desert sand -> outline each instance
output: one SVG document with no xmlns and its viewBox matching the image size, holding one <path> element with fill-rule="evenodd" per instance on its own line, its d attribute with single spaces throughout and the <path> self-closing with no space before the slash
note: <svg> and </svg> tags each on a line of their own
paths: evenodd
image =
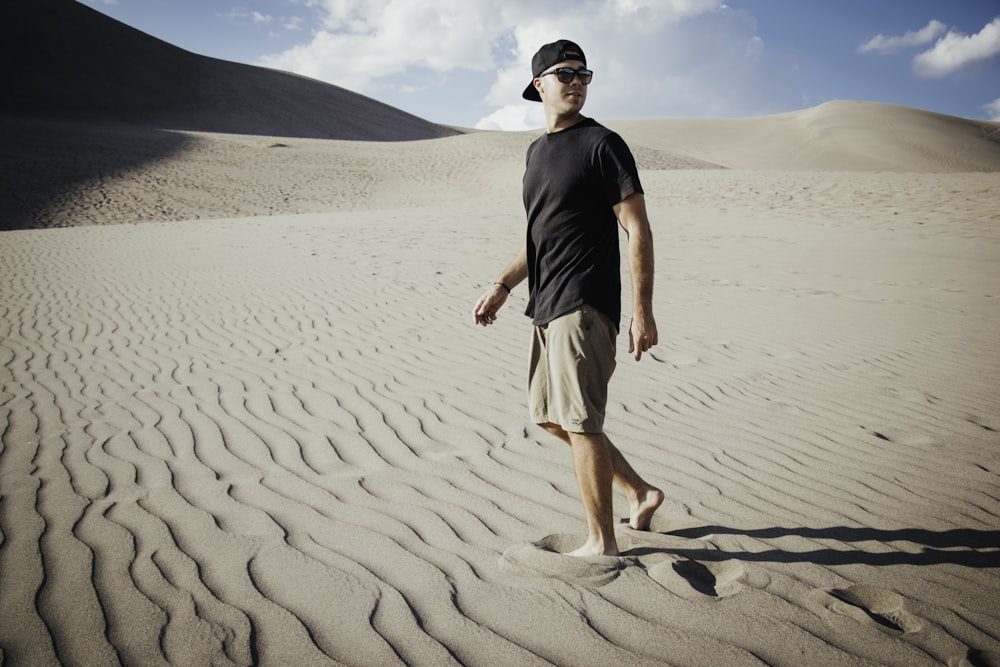
<svg viewBox="0 0 1000 667">
<path fill-rule="evenodd" d="M 4 228 L 0 252 L 0 662 L 12 665 L 252 665 L 999 665 L 1000 638 L 1000 126 L 885 105 L 842 102 L 759 119 L 608 121 L 631 144 L 640 164 L 656 243 L 655 305 L 661 343 L 637 364 L 622 337 L 607 426 L 611 438 L 668 498 L 647 533 L 620 526 L 622 557 L 582 559 L 561 555 L 584 541 L 585 527 L 568 450 L 529 422 L 524 394 L 528 322 L 522 285 L 489 331 L 473 326 L 470 308 L 521 243 L 520 182 L 524 150 L 535 133 L 475 133 L 414 142 L 347 141 L 197 132 L 21 119 L 4 121 Z"/>
</svg>

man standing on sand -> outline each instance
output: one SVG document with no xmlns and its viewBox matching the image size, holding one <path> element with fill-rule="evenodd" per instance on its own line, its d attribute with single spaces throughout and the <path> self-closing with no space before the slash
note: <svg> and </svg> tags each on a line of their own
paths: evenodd
<svg viewBox="0 0 1000 667">
<path fill-rule="evenodd" d="M 523 193 L 528 225 L 525 243 L 494 285 L 477 301 L 474 312 L 476 324 L 491 325 L 513 288 L 528 278 L 529 300 L 526 313 L 534 322 L 529 373 L 529 403 L 534 421 L 570 446 L 588 525 L 588 539 L 572 556 L 618 555 L 612 507 L 612 483 L 617 482 L 629 499 L 631 528 L 648 531 L 652 515 L 664 500 L 663 492 L 644 481 L 603 433 L 608 384 L 615 367 L 616 338 L 621 315 L 620 280 L 617 222 L 628 235 L 628 258 L 634 295 L 633 316 L 629 329 L 629 350 L 637 360 L 659 340 L 652 310 L 653 264 L 652 238 L 635 161 L 622 138 L 581 113 L 593 72 L 587 69 L 584 51 L 572 41 L 561 40 L 542 46 L 532 59 L 533 78 L 522 97 L 543 103 L 548 130 L 528 148 Z"/>
</svg>

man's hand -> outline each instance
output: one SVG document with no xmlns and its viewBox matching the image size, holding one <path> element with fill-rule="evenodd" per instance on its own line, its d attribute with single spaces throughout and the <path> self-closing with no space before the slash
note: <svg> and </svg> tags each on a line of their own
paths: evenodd
<svg viewBox="0 0 1000 667">
<path fill-rule="evenodd" d="M 494 284 L 487 292 L 483 294 L 477 302 L 474 311 L 475 323 L 483 326 L 487 326 L 494 323 L 497 318 L 497 313 L 506 301 L 509 294 L 507 290 L 499 284 Z"/>
<path fill-rule="evenodd" d="M 655 321 L 651 315 L 641 315 L 633 317 L 629 330 L 629 354 L 634 353 L 634 357 L 637 361 L 641 359 L 642 354 L 658 343 L 658 334 Z"/>
</svg>

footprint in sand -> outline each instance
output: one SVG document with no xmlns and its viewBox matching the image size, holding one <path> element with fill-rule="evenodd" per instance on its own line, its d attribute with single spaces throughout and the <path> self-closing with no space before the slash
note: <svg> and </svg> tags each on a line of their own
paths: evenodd
<svg viewBox="0 0 1000 667">
<path fill-rule="evenodd" d="M 514 546 L 505 551 L 499 561 L 500 569 L 507 573 L 522 576 L 554 577 L 565 581 L 595 586 L 603 586 L 617 578 L 623 569 L 636 563 L 635 558 L 602 556 L 594 557 L 577 557 L 566 554 L 581 546 L 586 540 L 586 536 L 567 534 L 553 534 L 533 543 Z M 619 543 L 619 548 L 628 548 Z"/>
<path fill-rule="evenodd" d="M 923 628 L 923 621 L 906 611 L 904 597 L 894 592 L 865 585 L 855 585 L 845 589 L 834 589 L 830 591 L 831 595 L 846 604 L 835 603 L 829 608 L 833 611 L 857 620 L 867 620 L 856 611 L 860 609 L 868 619 L 876 622 L 879 626 L 904 633 L 917 632 Z"/>
<path fill-rule="evenodd" d="M 740 580 L 744 574 L 744 569 L 740 563 L 732 561 L 713 561 L 703 562 L 687 559 L 663 561 L 649 568 L 647 572 L 652 579 L 671 592 L 685 599 L 692 600 L 727 597 L 742 591 L 744 587 Z"/>
</svg>

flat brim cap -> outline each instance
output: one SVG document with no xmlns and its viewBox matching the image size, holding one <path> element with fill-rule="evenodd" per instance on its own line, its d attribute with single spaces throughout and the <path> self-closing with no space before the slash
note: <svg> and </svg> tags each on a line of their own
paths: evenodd
<svg viewBox="0 0 1000 667">
<path fill-rule="evenodd" d="M 578 60 L 586 64 L 586 58 L 582 49 L 575 43 L 568 40 L 562 39 L 551 43 L 543 45 L 533 57 L 532 62 L 532 71 L 533 77 L 522 94 L 523 98 L 530 101 L 542 102 L 538 92 L 534 85 L 534 79 L 539 77 L 545 70 L 558 63 L 568 60 Z"/>
</svg>

